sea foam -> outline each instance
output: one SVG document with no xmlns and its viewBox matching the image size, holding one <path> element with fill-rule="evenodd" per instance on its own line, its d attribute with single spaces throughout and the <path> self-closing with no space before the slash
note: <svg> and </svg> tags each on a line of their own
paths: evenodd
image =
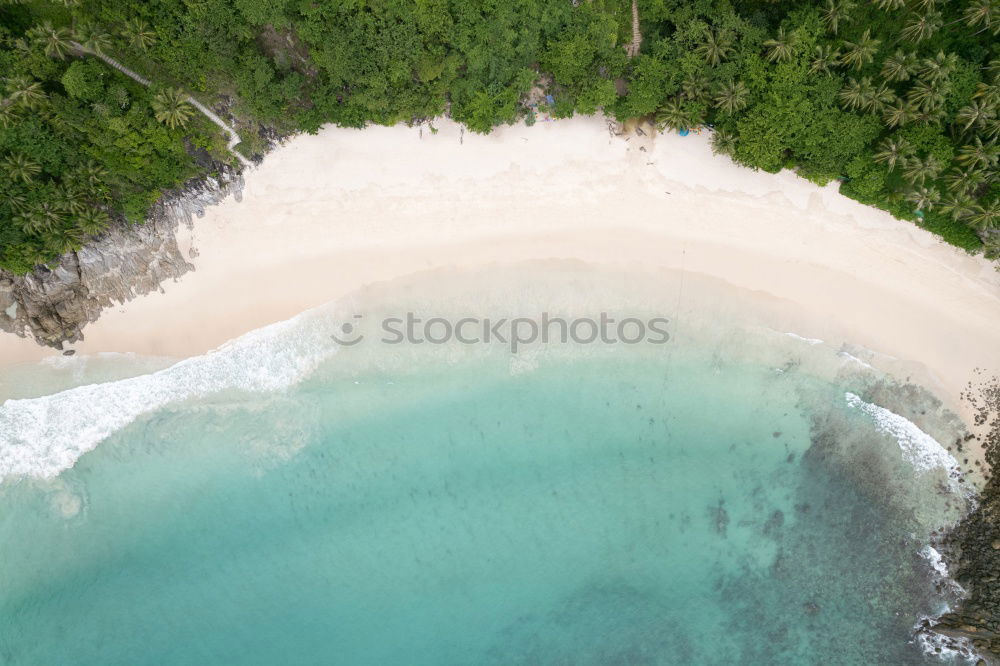
<svg viewBox="0 0 1000 666">
<path fill-rule="evenodd" d="M 330 327 L 324 311 L 309 311 L 294 318 L 259 329 L 234 340 L 205 355 L 188 359 L 154 373 L 117 381 L 82 386 L 39 398 L 9 400 L 0 406 L 0 479 L 26 476 L 50 478 L 73 466 L 80 456 L 93 449 L 102 441 L 140 416 L 170 404 L 226 390 L 276 391 L 295 384 L 337 351 L 329 337 Z"/>
<path fill-rule="evenodd" d="M 921 473 L 936 468 L 942 468 L 948 471 L 950 477 L 956 479 L 961 475 L 958 461 L 935 439 L 906 418 L 878 405 L 864 401 L 856 394 L 849 392 L 844 394 L 848 405 L 861 411 L 868 415 L 879 429 L 894 438 L 899 445 L 905 460 Z"/>
</svg>

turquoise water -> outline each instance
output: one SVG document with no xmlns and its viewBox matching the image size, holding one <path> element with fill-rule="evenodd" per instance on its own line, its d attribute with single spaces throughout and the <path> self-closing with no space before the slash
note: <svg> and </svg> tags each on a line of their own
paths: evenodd
<svg viewBox="0 0 1000 666">
<path fill-rule="evenodd" d="M 138 414 L 55 478 L 9 477 L 0 487 L 0 663 L 7 664 L 900 664 L 935 663 L 912 637 L 916 620 L 944 607 L 931 566 L 920 554 L 932 531 L 962 510 L 945 469 L 915 469 L 898 434 L 846 399 L 845 392 L 886 397 L 890 389 L 854 374 L 822 379 L 791 361 L 782 365 L 725 356 L 718 349 L 663 353 L 634 349 L 607 354 L 538 356 L 515 372 L 507 357 L 435 358 L 404 368 L 324 358 L 290 385 L 204 391 L 165 401 L 146 383 L 128 385 L 156 408 Z M 157 376 L 158 385 L 207 374 L 192 365 Z M 90 413 L 78 405 L 80 438 L 90 437 Z M 119 396 L 108 385 L 85 394 L 88 401 Z"/>
</svg>

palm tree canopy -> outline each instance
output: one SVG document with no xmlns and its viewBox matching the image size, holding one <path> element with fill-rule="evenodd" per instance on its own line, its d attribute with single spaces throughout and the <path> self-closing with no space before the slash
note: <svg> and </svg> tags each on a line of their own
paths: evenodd
<svg viewBox="0 0 1000 666">
<path fill-rule="evenodd" d="M 152 105 L 156 119 L 172 129 L 178 126 L 184 126 L 192 115 L 193 111 L 185 93 L 179 88 L 167 88 L 153 97 Z"/>
<path fill-rule="evenodd" d="M 772 62 L 786 62 L 791 60 L 794 54 L 794 35 L 786 35 L 785 31 L 783 27 L 779 27 L 777 34 L 774 39 L 769 39 L 764 42 L 764 46 L 768 49 L 767 59 Z"/>
<path fill-rule="evenodd" d="M 846 64 L 858 69 L 873 61 L 881 43 L 881 40 L 871 37 L 871 33 L 870 29 L 866 29 L 861 38 L 856 42 L 845 41 L 843 45 L 843 52 L 842 61 Z"/>
</svg>

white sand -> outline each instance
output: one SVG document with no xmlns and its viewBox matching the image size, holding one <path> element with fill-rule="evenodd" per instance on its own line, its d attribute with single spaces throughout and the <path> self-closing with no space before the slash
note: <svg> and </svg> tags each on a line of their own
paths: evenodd
<svg viewBox="0 0 1000 666">
<path fill-rule="evenodd" d="M 804 314 L 799 335 L 836 344 L 850 341 L 891 357 L 922 362 L 932 385 L 952 406 L 976 367 L 1000 373 L 1000 274 L 985 260 L 968 256 L 912 225 L 838 195 L 833 186 L 819 188 L 791 174 L 756 173 L 711 154 L 707 136 L 613 137 L 604 120 L 594 118 L 503 128 L 488 136 L 473 135 L 443 121 L 434 135 L 426 128 L 325 129 L 316 136 L 300 136 L 269 155 L 262 166 L 248 175 L 244 202 L 226 201 L 196 222 L 190 242 L 197 249 L 196 270 L 157 293 L 105 312 L 101 320 L 85 329 L 86 341 L 72 346 L 79 353 L 122 351 L 182 357 L 202 353 L 242 333 L 351 293 L 366 285 L 436 268 L 465 268 L 530 259 L 566 258 L 629 268 L 685 270 L 713 276 L 741 288 L 791 302 Z M 29 360 L 57 353 L 9 335 L 0 335 L 0 364 Z"/>
</svg>

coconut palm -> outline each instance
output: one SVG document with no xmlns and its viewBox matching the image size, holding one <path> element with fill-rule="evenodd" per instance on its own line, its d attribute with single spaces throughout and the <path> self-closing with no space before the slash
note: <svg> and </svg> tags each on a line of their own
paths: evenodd
<svg viewBox="0 0 1000 666">
<path fill-rule="evenodd" d="M 974 191 L 985 182 L 986 178 L 984 173 L 980 170 L 974 169 L 953 169 L 944 178 L 947 187 L 950 192 L 962 194 L 969 193 Z"/>
<path fill-rule="evenodd" d="M 903 176 L 910 184 L 914 185 L 918 184 L 922 185 L 927 179 L 933 180 L 939 175 L 943 167 L 939 160 L 934 155 L 929 155 L 923 159 L 917 157 L 906 160 L 903 165 Z"/>
<path fill-rule="evenodd" d="M 942 26 L 941 12 L 937 11 L 930 11 L 925 14 L 913 14 L 900 32 L 901 37 L 906 40 L 913 41 L 918 43 L 933 36 Z"/>
<path fill-rule="evenodd" d="M 34 216 L 41 230 L 53 229 L 62 223 L 64 218 L 63 214 L 57 206 L 50 202 L 46 201 L 36 205 L 31 209 L 30 214 Z"/>
<path fill-rule="evenodd" d="M 145 51 L 156 42 L 157 38 L 155 31 L 144 20 L 137 18 L 126 21 L 120 33 L 127 42 L 130 47 Z"/>
<path fill-rule="evenodd" d="M 748 103 L 749 88 L 741 81 L 732 80 L 722 86 L 714 100 L 717 107 L 728 113 L 733 113 L 745 108 Z"/>
<path fill-rule="evenodd" d="M 716 130 L 713 135 L 711 141 L 711 147 L 714 154 L 724 154 L 732 156 L 735 152 L 737 141 L 736 136 L 724 130 Z"/>
<path fill-rule="evenodd" d="M 898 164 L 904 163 L 914 152 L 913 146 L 906 139 L 900 138 L 896 139 L 891 137 L 883 140 L 879 146 L 879 150 L 874 156 L 874 161 L 886 164 L 890 169 L 894 169 Z"/>
<path fill-rule="evenodd" d="M 897 97 L 890 103 L 885 106 L 882 112 L 883 120 L 889 128 L 894 128 L 902 126 L 914 120 L 917 115 L 916 111 L 912 105 Z"/>
<path fill-rule="evenodd" d="M 17 76 L 7 79 L 6 86 L 9 96 L 10 103 L 24 108 L 33 109 L 41 105 L 47 98 L 47 94 L 43 91 L 41 83 L 26 76 Z"/>
<path fill-rule="evenodd" d="M 924 80 L 919 80 L 914 85 L 907 93 L 907 99 L 913 104 L 921 110 L 927 112 L 934 110 L 944 104 L 945 99 L 941 84 Z"/>
<path fill-rule="evenodd" d="M 27 210 L 14 218 L 15 225 L 25 233 L 31 235 L 42 233 L 49 230 L 49 224 L 45 218 L 40 215 L 34 210 Z"/>
<path fill-rule="evenodd" d="M 963 130 L 967 131 L 972 125 L 982 126 L 986 121 L 995 117 L 996 113 L 995 107 L 984 100 L 973 100 L 969 104 L 958 111 L 955 118 L 958 123 L 963 124 Z"/>
<path fill-rule="evenodd" d="M 764 46 L 768 49 L 767 56 L 767 60 L 771 62 L 786 62 L 791 60 L 794 54 L 795 35 L 786 35 L 784 27 L 779 27 L 777 34 L 774 39 L 769 39 L 764 42 Z"/>
<path fill-rule="evenodd" d="M 860 82 L 852 77 L 839 94 L 839 99 L 850 109 L 861 109 L 867 111 L 880 111 L 895 97 L 885 84 L 875 85 L 870 77 L 862 77 Z"/>
<path fill-rule="evenodd" d="M 97 26 L 89 25 L 83 25 L 76 32 L 77 40 L 88 50 L 97 54 L 103 54 L 110 50 L 113 45 L 111 35 L 100 30 Z"/>
<path fill-rule="evenodd" d="M 45 21 L 31 29 L 28 34 L 37 43 L 43 46 L 46 56 L 62 59 L 74 50 L 71 31 L 66 28 L 55 28 L 50 21 Z"/>
<path fill-rule="evenodd" d="M 918 66 L 917 57 L 915 53 L 897 50 L 894 54 L 888 57 L 883 63 L 881 73 L 882 77 L 892 82 L 907 81 L 916 71 Z"/>
<path fill-rule="evenodd" d="M 836 34 L 838 33 L 840 22 L 847 20 L 849 14 L 855 7 L 853 0 L 826 0 L 825 6 L 821 11 L 821 15 L 825 24 L 831 33 Z"/>
<path fill-rule="evenodd" d="M 906 0 L 875 0 L 875 4 L 879 9 L 886 10 L 896 10 L 902 8 L 905 4 Z"/>
<path fill-rule="evenodd" d="M 905 199 L 916 206 L 918 211 L 932 209 L 936 203 L 940 200 L 940 194 L 938 190 L 934 188 L 920 187 L 906 192 Z"/>
<path fill-rule="evenodd" d="M 725 30 L 717 31 L 706 29 L 706 34 L 705 41 L 700 44 L 694 51 L 703 58 L 708 65 L 715 66 L 726 60 L 734 54 L 735 50 L 732 45 L 733 41 L 731 33 Z"/>
<path fill-rule="evenodd" d="M 157 120 L 165 124 L 172 129 L 178 126 L 185 126 L 193 112 L 186 95 L 180 88 L 168 88 L 155 95 L 152 101 L 152 106 Z"/>
<path fill-rule="evenodd" d="M 977 88 L 973 96 L 976 99 L 981 99 L 994 106 L 1000 106 L 1000 81 L 992 83 L 987 83 L 981 82 L 977 84 Z"/>
<path fill-rule="evenodd" d="M 998 10 L 994 0 L 972 0 L 963 13 L 963 19 L 968 26 L 974 28 L 981 25 L 984 28 L 989 28 L 994 20 L 1000 20 L 1000 16 L 996 15 Z"/>
<path fill-rule="evenodd" d="M 922 61 L 919 68 L 919 73 L 929 81 L 936 83 L 945 80 L 954 70 L 958 64 L 958 56 L 953 53 L 946 54 L 940 50 L 934 58 L 927 58 Z"/>
<path fill-rule="evenodd" d="M 13 103 L 8 100 L 0 100 L 0 126 L 6 129 L 11 127 L 18 119 L 18 109 Z"/>
<path fill-rule="evenodd" d="M 78 185 L 89 188 L 95 188 L 103 184 L 106 180 L 108 176 L 108 171 L 93 161 L 89 161 L 72 172 L 69 177 L 72 182 Z"/>
<path fill-rule="evenodd" d="M 19 213 L 25 211 L 27 208 L 27 200 L 25 196 L 18 192 L 9 192 L 4 195 L 5 204 L 13 211 Z"/>
<path fill-rule="evenodd" d="M 107 228 L 109 221 L 108 215 L 99 209 L 89 208 L 77 216 L 76 221 L 77 228 L 82 232 L 88 235 L 96 235 L 102 232 Z"/>
<path fill-rule="evenodd" d="M 657 124 L 662 127 L 677 130 L 689 129 L 700 123 L 700 119 L 696 118 L 694 114 L 684 105 L 680 99 L 676 98 L 669 101 L 657 111 L 656 117 Z"/>
<path fill-rule="evenodd" d="M 13 180 L 19 180 L 25 183 L 30 183 L 41 171 L 41 166 L 26 156 L 20 153 L 13 153 L 8 155 L 2 160 L 0 160 L 0 168 Z"/>
<path fill-rule="evenodd" d="M 859 69 L 865 65 L 873 61 L 874 57 L 878 50 L 881 40 L 871 37 L 870 30 L 866 29 L 859 40 L 856 42 L 845 41 L 843 44 L 843 54 L 841 59 L 844 64 Z"/>
<path fill-rule="evenodd" d="M 51 250 L 55 254 L 61 255 L 78 250 L 84 242 L 85 238 L 77 229 L 64 227 L 55 228 L 44 235 L 44 241 L 46 248 Z"/>
<path fill-rule="evenodd" d="M 839 65 L 840 51 L 828 45 L 819 45 L 815 47 L 813 59 L 811 64 L 810 71 L 814 73 L 829 73 L 833 67 Z"/>
<path fill-rule="evenodd" d="M 968 195 L 963 193 L 947 196 L 943 198 L 939 205 L 939 211 L 949 215 L 957 221 L 967 217 L 974 213 L 976 204 L 974 199 Z"/>
<path fill-rule="evenodd" d="M 969 224 L 979 230 L 983 231 L 1000 229 L 1000 200 L 996 200 L 985 206 L 981 205 L 977 205 L 972 213 L 968 216 Z"/>
<path fill-rule="evenodd" d="M 979 137 L 975 137 L 972 143 L 963 146 L 957 151 L 956 160 L 959 164 L 973 168 L 982 167 L 989 167 L 995 165 L 998 160 L 998 152 L 997 147 L 994 141 L 983 142 Z"/>
<path fill-rule="evenodd" d="M 993 117 L 983 120 L 981 131 L 983 135 L 995 140 L 995 139 L 1000 138 L 1000 117 Z"/>
<path fill-rule="evenodd" d="M 87 207 L 83 199 L 82 193 L 71 185 L 64 185 L 57 188 L 53 197 L 56 206 L 67 213 L 74 216 L 83 212 Z"/>
<path fill-rule="evenodd" d="M 700 72 L 695 72 L 687 76 L 681 84 L 681 90 L 684 97 L 690 101 L 699 102 L 705 101 L 710 97 L 709 86 L 709 82 L 706 76 Z"/>
</svg>

